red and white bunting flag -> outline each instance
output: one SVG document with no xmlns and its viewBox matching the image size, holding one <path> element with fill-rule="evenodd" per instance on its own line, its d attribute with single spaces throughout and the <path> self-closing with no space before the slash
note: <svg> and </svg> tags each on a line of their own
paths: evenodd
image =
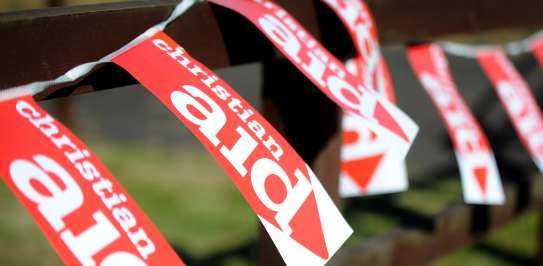
<svg viewBox="0 0 543 266">
<path fill-rule="evenodd" d="M 542 68 L 543 68 L 543 37 L 540 37 L 532 43 L 532 51 L 534 56 L 537 60 Z"/>
<path fill-rule="evenodd" d="M 133 75 L 138 81 L 166 105 L 194 134 L 227 172 L 257 215 L 276 245 L 287 265 L 324 265 L 352 233 L 352 230 L 330 198 L 313 172 L 281 135 L 253 108 L 225 82 L 218 77 L 210 70 L 190 56 L 185 50 L 163 32 L 158 32 L 153 36 L 139 43 L 121 54 L 114 57 L 112 61 L 121 66 Z"/>
<path fill-rule="evenodd" d="M 209 1 L 231 9 L 241 14 L 257 26 L 278 49 L 307 77 L 326 95 L 345 111 L 355 114 L 361 123 L 365 123 L 379 135 L 383 135 L 387 142 L 391 144 L 403 159 L 406 155 L 418 131 L 418 126 L 403 112 L 385 98 L 367 87 L 360 79 L 349 73 L 343 64 L 329 52 L 284 9 L 268 0 L 211 0 Z"/>
<path fill-rule="evenodd" d="M 343 142 L 341 152 L 341 172 L 339 190 L 341 196 L 348 197 L 397 192 L 406 190 L 408 186 L 407 174 L 404 160 L 396 151 L 394 147 L 389 146 L 385 138 L 371 130 L 366 123 L 360 123 L 353 115 L 346 113 L 343 118 L 342 124 L 343 130 Z M 358 57 L 346 63 L 346 67 L 352 74 L 360 79 L 366 87 L 379 93 L 391 102 L 395 102 L 394 89 L 386 64 L 380 50 L 377 33 L 377 29 L 369 10 L 362 0 L 323 0 L 336 13 L 348 30 L 358 52 Z"/>
<path fill-rule="evenodd" d="M 392 102 L 395 102 L 394 88 L 385 62 L 380 50 L 378 38 L 377 28 L 369 9 L 362 0 L 323 0 L 338 16 L 346 27 L 352 39 L 359 56 L 355 59 L 355 63 L 358 70 L 354 75 L 364 82 L 366 88 L 375 90 Z"/>
<path fill-rule="evenodd" d="M 467 203 L 482 204 L 503 204 L 505 200 L 503 189 L 493 152 L 485 135 L 480 126 L 466 104 L 453 82 L 446 58 L 441 48 L 435 43 L 408 47 L 408 57 L 414 71 L 428 94 L 437 108 L 448 129 L 453 144 L 456 157 L 459 165 L 464 195 L 464 199 Z"/>
<path fill-rule="evenodd" d="M 495 49 L 493 50 L 484 50 L 478 53 L 478 60 L 482 68 L 494 86 L 493 86 L 513 125 L 523 144 L 529 152 L 538 169 L 543 172 L 543 117 L 540 109 L 528 85 L 512 64 L 501 50 Z"/>
<path fill-rule="evenodd" d="M 34 218 L 60 257 L 66 265 L 94 265 L 107 266 L 130 265 L 138 266 L 151 265 L 185 265 L 136 203 L 86 145 L 36 104 L 30 95 L 0 101 L 0 120 L 3 124 L 3 134 L 0 140 L 0 175 Z"/>
</svg>

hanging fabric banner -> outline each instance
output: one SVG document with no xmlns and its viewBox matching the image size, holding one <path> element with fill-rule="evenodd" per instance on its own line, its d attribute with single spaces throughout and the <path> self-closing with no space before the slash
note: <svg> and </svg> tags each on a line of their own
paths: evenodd
<svg viewBox="0 0 543 266">
<path fill-rule="evenodd" d="M 483 50 L 478 53 L 478 60 L 482 68 L 488 77 L 492 82 L 493 86 L 513 125 L 523 144 L 529 152 L 538 169 L 543 172 L 543 117 L 540 109 L 528 85 L 510 62 L 502 50 L 495 49 L 493 50 Z"/>
<path fill-rule="evenodd" d="M 159 32 L 111 59 L 133 75 L 138 81 L 158 98 L 191 130 L 228 173 L 259 218 L 277 247 L 287 265 L 324 265 L 351 234 L 352 230 L 330 198 L 312 171 L 287 142 L 269 123 L 227 84 L 219 78 L 210 70 L 187 54 L 185 50 L 163 32 Z"/>
<path fill-rule="evenodd" d="M 456 88 L 452 79 L 446 58 L 441 48 L 435 43 L 408 47 L 408 57 L 413 69 L 424 88 L 437 108 L 448 129 L 459 165 L 465 202 L 476 204 L 503 204 L 505 200 L 503 189 L 493 152 L 483 131 Z"/>
<path fill-rule="evenodd" d="M 280 51 L 327 96 L 336 103 L 346 112 L 355 114 L 360 123 L 365 123 L 374 131 L 383 136 L 390 145 L 395 148 L 401 158 L 405 157 L 418 131 L 417 125 L 404 113 L 386 99 L 367 87 L 356 77 L 348 72 L 343 64 L 329 52 L 291 16 L 282 8 L 270 1 L 264 0 L 210 0 L 210 2 L 215 3 L 233 10 L 241 14 L 257 26 Z"/>
<path fill-rule="evenodd" d="M 365 124 L 357 122 L 356 117 L 351 114 L 345 113 L 342 122 L 343 134 L 343 141 L 341 151 L 341 172 L 339 188 L 340 196 L 349 197 L 364 195 L 370 195 L 403 191 L 409 188 L 405 163 L 394 147 L 389 146 L 386 140 L 382 135 L 378 135 Z M 358 53 L 357 57 L 347 62 L 346 67 L 352 74 L 360 79 L 366 87 L 379 93 L 391 102 L 395 102 L 394 89 L 386 64 L 380 50 L 376 26 L 369 10 L 362 0 L 323 0 L 339 17 L 348 30 Z"/>
<path fill-rule="evenodd" d="M 60 257 L 66 265 L 94 265 L 107 266 L 130 265 L 136 266 L 153 265 L 185 265 L 136 203 L 82 141 L 38 106 L 29 94 L 21 96 L 0 101 L 0 120 L 3 124 L 3 134 L 0 140 L 0 175 L 36 221 Z"/>
<path fill-rule="evenodd" d="M 355 75 L 365 84 L 366 88 L 372 89 L 387 98 L 390 102 L 395 102 L 394 88 L 385 62 L 380 50 L 377 28 L 369 9 L 362 0 L 323 0 L 336 14 L 341 20 L 347 29 L 358 53 L 358 57 L 354 61 L 357 71 Z"/>
</svg>

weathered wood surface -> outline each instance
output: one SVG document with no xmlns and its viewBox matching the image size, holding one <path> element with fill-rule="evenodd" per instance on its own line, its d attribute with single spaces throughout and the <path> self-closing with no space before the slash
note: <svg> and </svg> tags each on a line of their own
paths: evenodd
<svg viewBox="0 0 543 266">
<path fill-rule="evenodd" d="M 73 66 L 97 59 L 119 48 L 152 25 L 166 18 L 177 1 L 171 0 L 140 1 L 118 3 L 50 8 L 35 10 L 0 13 L 0 33 L 4 40 L 0 44 L 0 90 L 34 81 L 55 78 Z M 509 0 L 460 0 L 456 1 L 408 0 L 373 0 L 370 4 L 380 30 L 380 35 L 384 42 L 402 42 L 454 33 L 472 33 L 485 30 L 512 28 L 535 28 L 543 26 L 539 10 L 543 10 L 543 2 L 534 0 L 517 1 Z M 266 40 L 249 22 L 232 12 L 205 2 L 200 2 L 169 27 L 167 31 L 196 58 L 212 68 L 219 68 L 254 61 L 263 61 L 277 55 Z M 279 2 L 307 27 L 318 38 L 324 37 L 324 43 L 330 44 L 325 35 L 333 37 L 330 49 L 345 54 L 352 53 L 352 46 L 339 21 L 319 0 L 283 0 Z M 77 92 L 103 89 L 134 83 L 133 79 L 121 71 L 110 68 L 93 76 L 93 80 L 88 81 Z"/>
</svg>

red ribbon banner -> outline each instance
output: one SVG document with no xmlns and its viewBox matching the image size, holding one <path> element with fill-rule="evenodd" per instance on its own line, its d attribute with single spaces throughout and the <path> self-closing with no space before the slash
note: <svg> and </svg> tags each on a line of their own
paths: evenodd
<svg viewBox="0 0 543 266">
<path fill-rule="evenodd" d="M 541 37 L 534 41 L 534 42 L 532 45 L 532 50 L 533 54 L 539 63 L 542 68 L 543 68 L 543 37 Z"/>
<path fill-rule="evenodd" d="M 227 84 L 206 67 L 187 54 L 185 50 L 163 32 L 159 32 L 112 59 L 113 61 L 128 71 L 145 87 L 166 105 L 193 133 L 229 174 L 237 187 L 256 213 L 288 265 L 324 265 L 350 235 L 352 231 L 312 171 L 287 142 L 265 119 Z"/>
<path fill-rule="evenodd" d="M 501 50 L 496 49 L 494 50 L 484 50 L 478 53 L 478 60 L 485 73 L 492 82 L 495 90 L 511 121 L 524 146 L 526 147 L 539 170 L 543 172 L 543 117 L 540 109 L 528 85 L 514 67 Z"/>
<path fill-rule="evenodd" d="M 154 265 L 184 265 L 142 210 L 89 149 L 67 129 L 38 106 L 29 95 L 0 102 L 0 120 L 4 126 L 3 135 L 0 139 L 0 175 L 37 222 L 41 229 L 66 265 L 93 265 L 108 266 L 131 265 L 135 266 Z"/>
<path fill-rule="evenodd" d="M 446 58 L 441 48 L 436 44 L 425 44 L 408 48 L 408 57 L 414 71 L 428 94 L 437 108 L 448 129 L 459 165 L 464 195 L 464 199 L 467 203 L 482 204 L 503 204 L 505 198 L 493 152 L 484 133 L 455 86 L 452 79 Z"/>
<path fill-rule="evenodd" d="M 342 121 L 343 139 L 341 154 L 341 172 L 339 188 L 340 194 L 344 197 L 379 194 L 403 191 L 407 189 L 408 183 L 405 164 L 401 156 L 396 152 L 395 147 L 391 147 L 383 136 L 370 129 L 366 123 L 360 123 L 354 115 L 345 113 Z M 359 56 L 347 63 L 347 69 L 364 83 L 366 87 L 375 91 L 384 96 L 391 102 L 395 102 L 394 90 L 386 64 L 380 51 L 376 26 L 369 10 L 362 0 L 323 0 L 338 16 L 346 27 L 355 45 Z"/>
<path fill-rule="evenodd" d="M 345 111 L 355 114 L 361 123 L 365 123 L 389 142 L 403 159 L 406 155 L 418 131 L 417 125 L 404 113 L 386 99 L 367 87 L 360 79 L 349 73 L 343 64 L 329 52 L 289 14 L 282 8 L 270 1 L 264 0 L 211 0 L 209 1 L 236 11 L 248 19 L 261 30 L 274 45 L 307 77 L 326 95 Z"/>
<path fill-rule="evenodd" d="M 371 12 L 362 0 L 323 0 L 336 14 L 341 20 L 348 30 L 359 56 L 354 60 L 357 71 L 354 75 L 359 77 L 363 82 L 367 88 L 375 90 L 385 97 L 391 102 L 395 102 L 394 88 L 384 59 L 380 50 L 376 25 L 373 19 Z"/>
</svg>

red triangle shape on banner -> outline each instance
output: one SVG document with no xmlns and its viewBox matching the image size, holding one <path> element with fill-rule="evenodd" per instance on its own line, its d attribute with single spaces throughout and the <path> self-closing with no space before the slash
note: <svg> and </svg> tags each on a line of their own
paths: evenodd
<svg viewBox="0 0 543 266">
<path fill-rule="evenodd" d="M 373 176 L 384 156 L 384 154 L 379 154 L 356 160 L 345 162 L 343 162 L 341 167 L 342 171 L 346 172 L 359 187 L 364 191 L 366 191 L 371 180 Z"/>
<path fill-rule="evenodd" d="M 408 142 L 409 142 L 409 138 L 398 124 L 386 109 L 378 102 L 377 101 L 376 106 L 374 112 L 375 117 L 376 117 L 380 124 L 398 135 L 404 139 Z"/>
<path fill-rule="evenodd" d="M 320 219 L 315 219 L 315 209 L 319 218 L 321 214 L 318 211 L 318 209 L 314 192 L 307 199 L 293 219 L 291 223 L 292 228 L 296 228 L 291 235 L 292 238 L 318 256 L 326 260 L 329 258 L 329 254 Z"/>
<path fill-rule="evenodd" d="M 487 168 L 485 167 L 479 167 L 474 169 L 473 168 L 473 172 L 477 182 L 483 194 L 486 194 L 487 184 L 486 179 L 487 181 Z"/>
</svg>

